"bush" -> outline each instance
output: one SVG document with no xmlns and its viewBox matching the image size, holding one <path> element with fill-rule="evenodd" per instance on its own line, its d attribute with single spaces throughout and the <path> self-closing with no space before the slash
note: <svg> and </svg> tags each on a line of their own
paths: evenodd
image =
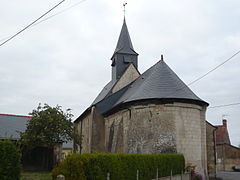
<svg viewBox="0 0 240 180">
<path fill-rule="evenodd" d="M 0 179 L 3 180 L 19 180 L 20 178 L 21 166 L 20 162 L 21 154 L 19 149 L 9 140 L 0 140 Z"/>
<path fill-rule="evenodd" d="M 66 177 L 66 180 L 106 180 L 107 174 L 109 171 L 111 180 L 136 180 L 137 169 L 139 172 L 139 180 L 147 180 L 156 178 L 157 168 L 159 172 L 159 177 L 169 176 L 172 170 L 173 175 L 175 174 L 179 174 L 184 171 L 184 167 L 185 163 L 183 155 L 177 154 L 84 154 L 82 155 L 78 154 L 74 154 L 67 157 L 66 160 L 53 170 L 52 173 L 53 179 L 56 179 L 57 175 L 62 174 Z"/>
</svg>

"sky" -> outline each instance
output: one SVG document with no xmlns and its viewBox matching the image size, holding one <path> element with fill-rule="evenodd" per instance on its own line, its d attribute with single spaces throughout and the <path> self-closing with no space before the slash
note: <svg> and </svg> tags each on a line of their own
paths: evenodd
<svg viewBox="0 0 240 180">
<path fill-rule="evenodd" d="M 64 109 L 71 108 L 76 119 L 93 101 L 105 84 L 111 80 L 111 63 L 110 59 L 115 49 L 123 21 L 123 0 L 67 0 L 45 17 L 54 16 L 28 29 L 9 42 L 0 47 L 0 113 L 27 115 L 41 103 L 46 103 L 52 106 L 60 105 Z M 139 71 L 142 73 L 158 61 L 163 53 L 165 61 L 186 84 L 191 82 L 215 67 L 240 50 L 240 10 L 240 0 L 193 0 L 170 0 L 166 1 L 152 0 L 128 0 L 126 8 L 126 20 L 134 48 L 139 55 Z M 209 107 L 240 102 L 239 90 L 240 86 L 240 54 L 190 87 L 199 97 L 209 103 Z M 61 0 L 43 0 L 39 1 L 25 0 L 13 0 L 9 1 L 0 1 L 0 41 L 16 33 L 59 2 Z M 220 108 L 207 108 L 206 119 L 214 125 L 220 125 L 224 116 L 228 121 L 228 128 L 232 144 L 236 146 L 240 144 L 240 110 L 240 105 Z M 64 11 L 71 6 L 74 7 Z M 57 15 L 54 14 L 65 11 Z"/>
</svg>

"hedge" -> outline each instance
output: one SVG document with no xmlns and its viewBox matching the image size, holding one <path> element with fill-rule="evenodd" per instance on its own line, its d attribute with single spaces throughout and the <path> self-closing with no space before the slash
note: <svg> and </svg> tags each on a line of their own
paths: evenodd
<svg viewBox="0 0 240 180">
<path fill-rule="evenodd" d="M 185 161 L 183 155 L 177 154 L 82 154 L 84 155 L 76 154 L 72 154 L 66 158 L 64 162 L 63 162 L 53 169 L 52 174 L 53 179 L 56 179 L 57 175 L 62 174 L 65 176 L 66 180 L 107 180 L 107 173 L 110 173 L 110 180 L 136 180 L 137 169 L 139 173 L 139 180 L 148 180 L 156 178 L 157 168 L 158 170 L 159 177 L 169 176 L 172 170 L 172 174 L 180 174 L 184 171 Z"/>
<path fill-rule="evenodd" d="M 11 140 L 0 140 L 0 179 L 3 180 L 18 180 L 20 179 L 21 167 L 20 161 L 21 155 L 20 150 L 15 146 Z"/>
</svg>

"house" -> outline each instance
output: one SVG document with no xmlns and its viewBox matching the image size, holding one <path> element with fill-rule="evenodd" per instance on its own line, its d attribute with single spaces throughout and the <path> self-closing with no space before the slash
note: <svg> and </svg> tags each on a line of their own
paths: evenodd
<svg viewBox="0 0 240 180">
<path fill-rule="evenodd" d="M 22 159 L 23 169 L 26 170 L 50 170 L 54 165 L 56 163 L 60 161 L 63 153 L 63 156 L 66 156 L 65 153 L 70 153 L 71 150 L 72 152 L 72 143 L 67 143 L 69 144 L 64 143 L 62 148 L 62 145 L 56 145 L 53 150 L 43 146 L 35 148 L 30 151 L 28 149 L 23 147 L 22 154 Z M 0 139 L 4 140 L 5 139 L 9 139 L 9 138 L 14 141 L 18 141 L 20 138 L 20 132 L 24 132 L 26 130 L 28 121 L 31 119 L 31 116 L 18 115 L 10 114 L 0 114 Z"/>
<path fill-rule="evenodd" d="M 64 143 L 63 142 L 62 151 L 62 155 L 61 159 L 63 160 L 69 155 L 73 153 L 73 143 L 71 140 L 70 142 Z"/>
<path fill-rule="evenodd" d="M 197 166 L 197 170 L 201 172 L 207 176 L 206 127 L 205 115 L 208 104 L 193 93 L 190 89 L 176 74 L 167 64 L 163 57 L 142 74 L 138 70 L 138 53 L 134 50 L 128 30 L 125 18 L 123 24 L 116 48 L 111 58 L 112 77 L 110 81 L 102 90 L 93 102 L 74 122 L 79 134 L 83 137 L 82 142 L 82 146 L 77 146 L 76 151 L 80 153 L 105 152 L 118 153 L 182 153 L 185 157 L 186 163 L 191 163 Z"/>
<path fill-rule="evenodd" d="M 13 140 L 18 140 L 20 139 L 20 135 L 19 132 L 21 132 L 25 131 L 27 122 L 31 119 L 31 116 L 16 115 L 10 114 L 0 114 L 0 139 L 6 139 L 10 138 Z"/>
<path fill-rule="evenodd" d="M 238 165 L 240 165 L 240 148 L 237 147 L 232 145 L 230 140 L 227 125 L 227 120 L 225 119 L 222 120 L 222 125 L 217 125 L 216 138 L 217 159 L 217 170 L 224 171 L 231 171 L 233 170 L 232 167 Z"/>
</svg>

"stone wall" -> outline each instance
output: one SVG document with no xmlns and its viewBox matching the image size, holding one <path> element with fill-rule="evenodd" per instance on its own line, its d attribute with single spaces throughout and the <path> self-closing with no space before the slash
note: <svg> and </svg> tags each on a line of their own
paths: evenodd
<svg viewBox="0 0 240 180">
<path fill-rule="evenodd" d="M 105 118 L 106 134 L 107 139 L 106 144 L 109 148 L 110 152 L 139 153 L 157 153 L 172 152 L 176 152 L 176 143 L 175 126 L 172 115 L 170 113 L 166 113 L 160 110 L 163 106 L 150 105 L 144 106 L 141 105 L 132 107 L 126 110 L 121 111 L 109 117 Z M 122 144 L 124 147 L 117 147 L 117 144 Z M 124 137 L 120 140 L 119 137 Z"/>
<path fill-rule="evenodd" d="M 90 145 L 91 149 L 91 152 L 105 152 L 105 128 L 104 117 L 96 112 L 96 109 L 94 105 L 92 108 L 91 114 L 92 122 L 91 143 Z"/>
<path fill-rule="evenodd" d="M 76 128 L 77 126 L 77 131 L 78 131 L 81 136 L 82 134 L 82 147 L 81 149 L 78 145 L 77 149 L 75 149 L 76 152 L 81 153 L 90 153 L 90 147 L 91 135 L 92 123 L 91 112 L 89 112 L 82 120 L 77 123 L 75 123 Z"/>
<path fill-rule="evenodd" d="M 238 148 L 228 144 L 217 144 L 217 170 L 224 171 L 233 171 L 232 167 L 236 165 L 240 165 L 240 148 Z"/>
<path fill-rule="evenodd" d="M 106 117 L 96 114 L 95 107 L 76 125 L 83 136 L 82 148 L 81 153 L 89 152 L 136 153 L 170 153 L 175 152 L 183 154 L 187 163 L 191 163 L 197 166 L 197 170 L 203 174 L 206 174 L 207 165 L 206 148 L 206 130 L 205 113 L 206 109 L 197 105 L 183 103 L 163 104 L 153 104 L 142 105 L 133 105 L 126 108 Z"/>
<path fill-rule="evenodd" d="M 125 141 L 126 141 L 128 136 L 127 136 L 129 124 L 129 117 L 130 113 L 129 110 L 124 110 L 105 118 L 105 133 L 106 137 L 105 142 L 106 151 L 109 152 L 115 153 L 120 152 L 118 153 L 122 152 L 126 153 L 127 145 Z"/>
<path fill-rule="evenodd" d="M 103 152 L 105 152 L 105 130 L 104 117 L 101 115 L 96 113 L 96 109 L 94 105 L 91 109 L 79 122 L 75 123 L 75 127 L 76 126 L 79 133 L 82 137 L 82 147 L 77 147 L 77 149 L 75 149 L 76 152 L 81 153 Z"/>
<path fill-rule="evenodd" d="M 112 90 L 112 93 L 114 93 L 121 89 L 132 82 L 140 76 L 139 72 L 138 71 L 133 64 L 130 64 L 124 73 L 118 81 L 114 86 Z"/>
<path fill-rule="evenodd" d="M 176 103 L 172 104 L 161 105 L 153 104 L 132 106 L 128 109 L 122 110 L 112 115 L 105 118 L 105 130 L 106 140 L 105 142 L 108 152 L 139 153 L 153 153 L 176 152 L 184 154 L 186 161 L 197 165 L 197 170 L 202 171 L 207 167 L 206 158 L 206 140 L 205 109 L 200 106 L 196 105 L 181 103 Z"/>
<path fill-rule="evenodd" d="M 209 177 L 216 177 L 216 143 L 215 145 L 216 139 L 216 127 L 207 122 L 206 125 L 206 131 L 207 139 L 206 137 L 207 147 L 207 165 L 208 169 Z"/>
<path fill-rule="evenodd" d="M 168 105 L 171 110 L 174 114 L 176 126 L 177 148 L 177 152 L 180 153 L 184 154 L 185 159 L 187 163 L 191 163 L 197 166 L 196 169 L 203 174 L 207 174 L 204 170 L 207 168 L 206 155 L 206 136 L 205 113 L 206 109 L 202 107 L 197 105 L 179 103 L 175 103 L 172 105 Z"/>
</svg>

